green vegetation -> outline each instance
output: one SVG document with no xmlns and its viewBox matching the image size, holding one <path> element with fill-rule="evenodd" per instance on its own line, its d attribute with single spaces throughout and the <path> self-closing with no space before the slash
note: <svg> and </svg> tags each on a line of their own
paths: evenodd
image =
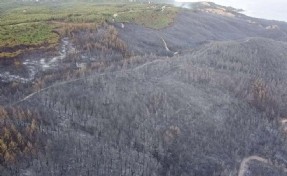
<svg viewBox="0 0 287 176">
<path fill-rule="evenodd" d="M 145 6 L 139 5 L 129 10 L 127 8 L 125 12 L 119 13 L 117 17 L 116 16 L 116 21 L 121 22 L 130 22 L 142 25 L 151 28 L 158 29 L 163 28 L 167 26 L 171 23 L 173 22 L 175 15 L 176 17 L 177 10 L 175 7 L 169 6 L 163 8 L 163 6 Z"/>
<path fill-rule="evenodd" d="M 150 28 L 159 29 L 167 26 L 172 23 L 177 11 L 176 7 L 166 6 L 166 8 L 162 9 L 163 5 L 135 4 L 136 3 L 124 4 L 102 4 L 91 2 L 74 2 L 40 3 L 22 2 L 16 3 L 0 2 L 1 7 L 0 10 L 0 58 L 6 57 L 4 58 L 14 57 L 29 49 L 43 47 L 55 47 L 59 41 L 60 35 L 65 35 L 67 32 L 58 32 L 62 30 L 67 31 L 67 25 L 74 30 L 83 25 L 92 23 L 94 27 L 106 21 L 126 22 L 139 24 Z M 58 34 L 55 33 L 56 30 Z"/>
<path fill-rule="evenodd" d="M 48 47 L 55 47 L 57 44 L 59 37 L 57 34 L 52 32 L 53 27 L 45 23 L 22 23 L 24 24 L 10 25 L 6 25 L 1 27 L 0 30 L 0 58 L 3 57 L 14 57 L 20 54 L 28 49 L 31 49 L 36 48 L 41 46 Z"/>
<path fill-rule="evenodd" d="M 57 35 L 53 33 L 51 33 L 52 29 L 52 27 L 44 23 L 30 23 L 28 24 L 11 25 L 3 26 L 0 30 L 0 47 L 7 47 L 5 46 L 13 47 L 21 44 L 24 45 L 38 45 L 45 41 L 49 43 L 55 43 L 57 40 Z"/>
</svg>

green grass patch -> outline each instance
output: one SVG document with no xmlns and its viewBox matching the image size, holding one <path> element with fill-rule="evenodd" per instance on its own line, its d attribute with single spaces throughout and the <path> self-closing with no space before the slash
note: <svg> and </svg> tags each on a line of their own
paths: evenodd
<svg viewBox="0 0 287 176">
<path fill-rule="evenodd" d="M 64 25 L 66 23 L 70 24 L 72 23 L 76 24 L 93 23 L 96 25 L 101 23 L 107 20 L 110 21 L 114 20 L 118 22 L 124 22 L 135 23 L 147 27 L 157 29 L 163 28 L 172 23 L 177 13 L 178 9 L 168 5 L 163 11 L 162 9 L 163 5 L 136 4 L 132 3 L 128 4 L 111 4 L 107 5 L 90 2 L 42 3 L 23 3 L 25 2 L 17 3 L 4 3 L 0 1 L 1 8 L 0 9 L 0 53 L 2 47 L 2 56 L 3 54 L 3 47 L 10 48 L 16 47 L 21 45 L 32 46 L 43 46 L 44 44 L 47 46 L 52 45 L 58 42 L 60 37 L 52 31 L 56 28 L 59 29 L 59 25 L 54 26 L 54 21 Z M 15 53 L 19 52 L 13 51 Z"/>
<path fill-rule="evenodd" d="M 116 16 L 116 21 L 120 22 L 124 22 L 135 23 L 147 27 L 155 29 L 160 29 L 166 27 L 171 23 L 173 22 L 178 10 L 177 8 L 170 6 L 166 6 L 164 10 L 162 10 L 163 5 L 159 5 L 155 6 L 156 5 L 152 6 L 148 6 L 144 9 L 136 10 L 131 9 L 126 11 L 126 12 L 119 13 L 117 17 Z"/>
<path fill-rule="evenodd" d="M 57 43 L 58 39 L 58 35 L 52 32 L 53 28 L 49 25 L 44 23 L 22 23 L 24 24 L 2 26 L 0 29 L 0 47 L 13 47 L 21 45 L 31 46 L 34 45 L 52 44 Z"/>
</svg>

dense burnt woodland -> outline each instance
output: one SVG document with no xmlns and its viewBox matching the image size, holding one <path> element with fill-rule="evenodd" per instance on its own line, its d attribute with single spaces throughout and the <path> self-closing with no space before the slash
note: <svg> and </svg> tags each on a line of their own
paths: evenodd
<svg viewBox="0 0 287 176">
<path fill-rule="evenodd" d="M 238 18 L 238 23 L 230 23 L 230 18 L 203 13 L 191 13 L 179 16 L 178 22 L 169 28 L 158 31 L 128 24 L 122 29 L 120 24 L 104 24 L 96 29 L 70 31 L 67 35 L 74 48 L 64 59 L 60 61 L 58 67 L 38 73 L 34 81 L 26 83 L 13 82 L 1 84 L 0 133 L 0 175 L 33 175 L 77 176 L 81 175 L 116 176 L 172 176 L 176 175 L 187 176 L 209 175 L 220 176 L 238 175 L 241 162 L 246 157 L 254 155 L 270 160 L 270 164 L 254 161 L 249 162 L 248 172 L 252 175 L 287 175 L 284 170 L 287 166 L 287 144 L 285 128 L 281 122 L 286 118 L 287 93 L 287 46 L 284 33 L 286 24 L 282 24 L 280 31 L 283 37 L 274 36 L 277 31 L 265 31 L 262 27 L 255 28 L 252 32 L 243 30 L 243 17 Z M 185 20 L 191 20 L 190 24 L 207 21 L 208 18 L 216 19 L 229 25 L 225 30 L 231 32 L 224 38 L 220 30 L 209 31 L 210 35 L 203 30 L 198 30 L 198 36 L 194 35 L 195 31 L 175 27 L 184 24 Z M 160 37 L 164 38 L 172 51 L 179 51 L 179 54 L 168 53 L 164 48 Z M 192 35 L 194 40 L 187 38 L 177 45 L 175 34 L 185 36 Z M 242 26 L 235 36 L 231 33 L 236 25 Z M 266 26 L 274 23 L 258 20 L 257 22 Z M 203 18 L 192 21 L 190 18 L 201 14 Z M 206 28 L 210 28 L 214 25 L 206 22 Z M 153 37 L 148 42 L 144 36 Z M 136 35 L 138 29 L 142 35 Z"/>
</svg>

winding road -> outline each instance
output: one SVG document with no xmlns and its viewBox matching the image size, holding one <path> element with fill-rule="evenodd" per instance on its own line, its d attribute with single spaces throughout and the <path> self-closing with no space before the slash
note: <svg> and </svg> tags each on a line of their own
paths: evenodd
<svg viewBox="0 0 287 176">
<path fill-rule="evenodd" d="M 240 167 L 238 172 L 238 176 L 245 176 L 245 174 L 248 169 L 248 163 L 253 160 L 258 161 L 263 163 L 274 167 L 278 169 L 282 170 L 287 173 L 287 168 L 283 168 L 275 165 L 270 161 L 266 159 L 256 155 L 252 155 L 254 156 L 250 156 L 243 159 L 240 165 Z"/>
<path fill-rule="evenodd" d="M 169 53 L 170 49 L 168 47 L 166 41 L 162 38 L 164 37 L 160 37 L 163 42 L 164 46 L 167 52 L 168 51 Z"/>
<path fill-rule="evenodd" d="M 161 39 L 164 45 L 164 47 L 167 52 L 171 52 L 171 51 L 168 47 L 166 42 L 163 37 L 160 36 Z M 177 55 L 179 53 L 177 52 L 173 52 L 173 55 Z"/>
</svg>

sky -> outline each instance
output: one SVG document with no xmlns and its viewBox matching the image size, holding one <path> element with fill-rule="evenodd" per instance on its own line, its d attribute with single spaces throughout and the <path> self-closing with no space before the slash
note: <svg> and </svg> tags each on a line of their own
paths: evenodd
<svg viewBox="0 0 287 176">
<path fill-rule="evenodd" d="M 233 8 L 243 9 L 244 11 L 243 13 L 249 16 L 273 20 L 286 21 L 287 23 L 287 8 L 286 10 L 287 4 L 287 0 L 205 0 L 203 1 L 208 1 L 216 3 L 221 5 L 235 7 Z M 178 2 L 196 2 L 201 1 L 203 0 L 175 0 Z"/>
</svg>

